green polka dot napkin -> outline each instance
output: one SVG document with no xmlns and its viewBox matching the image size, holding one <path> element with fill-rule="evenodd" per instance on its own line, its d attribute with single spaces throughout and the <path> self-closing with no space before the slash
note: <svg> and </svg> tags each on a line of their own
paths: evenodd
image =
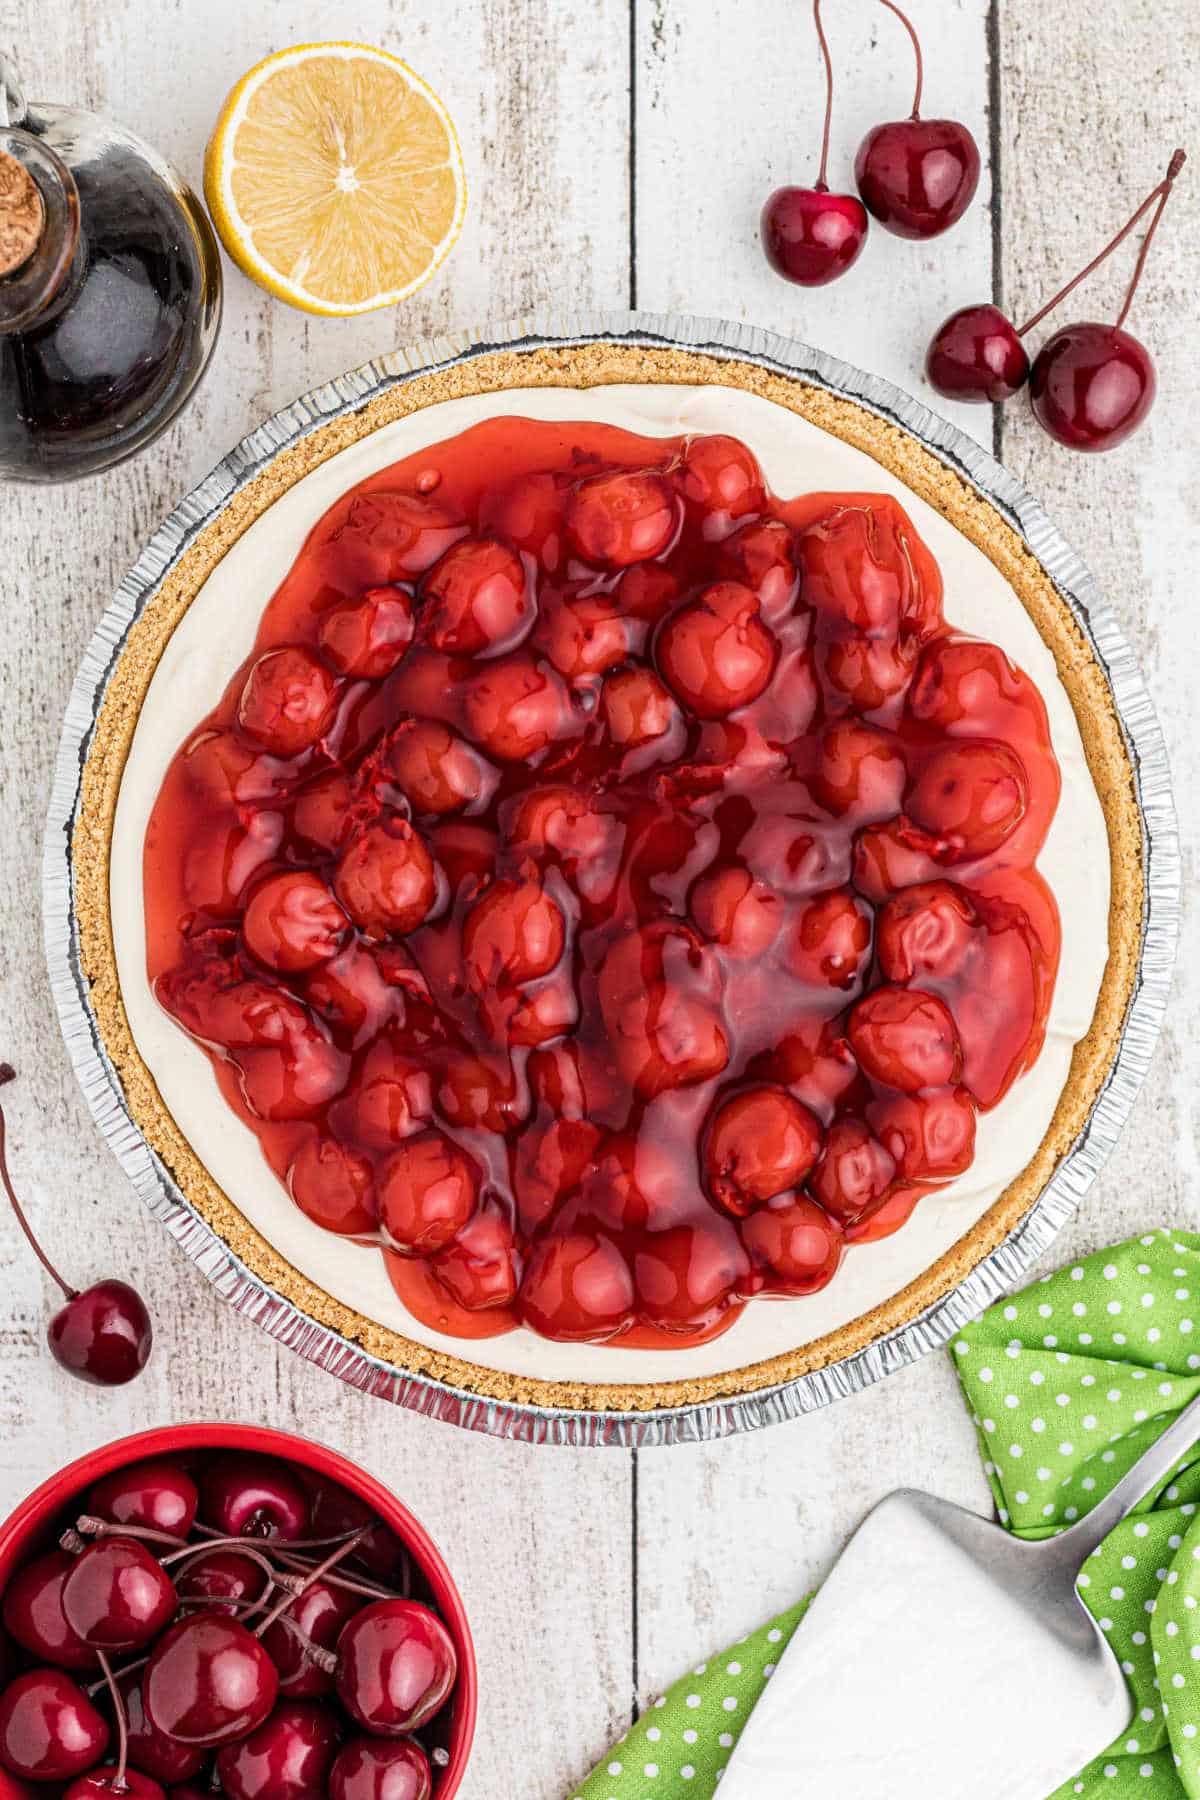
<svg viewBox="0 0 1200 1800">
<path fill-rule="evenodd" d="M 1045 1278 L 966 1328 L 951 1347 L 1002 1523 L 1023 1539 L 1044 1539 L 1081 1517 L 1108 1492 L 1182 1407 L 1200 1393 L 1200 1235 L 1162 1230 L 1101 1252 Z M 1047 1800 L 1200 1800 L 1200 1445 L 1090 1557 L 1079 1583 L 1083 1598 L 1114 1646 L 1131 1690 L 1135 1718 L 1124 1736 Z M 572 1800 L 711 1800 L 736 1738 L 808 1605 L 805 1599 L 680 1680 L 660 1697 L 572 1794 Z"/>
</svg>

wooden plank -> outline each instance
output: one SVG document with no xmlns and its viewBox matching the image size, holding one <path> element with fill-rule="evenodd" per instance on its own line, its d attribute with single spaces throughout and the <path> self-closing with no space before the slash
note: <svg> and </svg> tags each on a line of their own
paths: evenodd
<svg viewBox="0 0 1200 1800">
<path fill-rule="evenodd" d="M 69 489 L 6 488 L 0 501 L 9 573 L 0 593 L 0 832 L 6 848 L 0 907 L 0 1053 L 19 1065 L 21 1084 L 7 1092 L 14 1168 L 49 1246 L 80 1280 L 119 1271 L 143 1289 L 158 1321 L 159 1347 L 152 1369 L 133 1387 L 110 1395 L 79 1387 L 53 1366 L 40 1340 L 51 1297 L 11 1224 L 0 1223 L 0 1514 L 68 1456 L 123 1432 L 190 1416 L 264 1420 L 330 1441 L 390 1480 L 445 1548 L 474 1620 L 486 1699 L 465 1799 L 515 1792 L 552 1800 L 628 1721 L 631 1603 L 630 1467 L 628 1456 L 538 1451 L 452 1430 L 361 1399 L 226 1310 L 137 1204 L 90 1123 L 67 1063 L 52 1010 L 38 940 L 40 834 L 61 715 L 77 661 L 112 588 L 158 520 L 238 437 L 302 390 L 413 336 L 557 301 L 620 305 L 628 292 L 627 15 L 625 0 L 598 0 L 547 48 L 548 19 L 518 0 L 455 8 L 452 30 L 441 0 L 363 0 L 352 19 L 355 34 L 404 56 L 438 88 L 461 130 L 471 201 L 461 244 L 434 283 L 402 308 L 353 321 L 312 320 L 267 298 L 227 265 L 227 311 L 215 361 L 193 406 L 159 444 L 127 466 Z M 162 8 L 146 0 L 19 0 L 10 21 L 30 93 L 95 105 L 140 131 L 196 181 L 206 136 L 229 85 L 258 57 L 291 41 L 346 35 L 346 12 L 326 0 L 297 12 L 281 0 L 227 6 Z"/>
<path fill-rule="evenodd" d="M 1172 999 L 1151 1071 L 1120 1143 L 1060 1247 L 1064 1257 L 1166 1221 L 1194 1230 L 1200 1222 L 1200 1100 L 1196 1075 L 1200 1025 L 1200 812 L 1200 743 L 1195 724 L 1200 661 L 1195 590 L 1200 524 L 1195 488 L 1195 422 L 1200 410 L 1200 374 L 1194 353 L 1195 296 L 1200 287 L 1200 172 L 1193 161 L 1184 171 L 1157 236 L 1128 326 L 1150 349 L 1157 365 L 1159 396 L 1146 426 L 1127 443 L 1104 455 L 1074 455 L 1046 438 L 1022 397 L 1003 411 L 1003 455 L 1087 560 L 1135 648 L 1166 736 L 1181 827 L 1184 886 L 1180 954 Z M 1074 7 L 1033 9 L 1005 0 L 1000 8 L 1005 279 L 1015 317 L 1029 314 L 1091 258 L 1158 180 L 1175 145 L 1197 146 L 1200 98 L 1188 73 L 1200 55 L 1200 17 L 1187 0 L 1125 0 L 1082 29 Z M 1034 348 L 1059 326 L 1085 319 L 1114 319 L 1136 257 L 1136 240 L 1122 250 L 1030 338 Z"/>
<path fill-rule="evenodd" d="M 823 290 L 792 287 L 769 270 L 757 240 L 758 210 L 775 185 L 815 180 L 824 100 L 823 72 L 807 8 L 769 0 L 754 9 L 753 29 L 732 30 L 726 9 L 694 7 L 674 0 L 639 0 L 637 143 L 637 273 L 640 304 L 743 319 L 780 330 L 891 378 L 991 444 L 990 409 L 947 406 L 924 389 L 920 367 L 927 335 L 954 306 L 991 295 L 986 30 L 984 0 L 937 9 L 936 39 L 929 7 L 914 9 L 928 37 L 927 111 L 951 113 L 970 124 L 985 158 L 980 195 L 958 227 L 929 246 L 905 242 L 875 227 L 851 274 Z M 982 1507 L 986 1491 L 951 1371 L 939 1358 L 818 1416 L 719 1445 L 640 1453 L 638 1487 L 638 1686 L 643 1703 L 684 1669 L 806 1592 L 826 1569 L 851 1526 L 892 1487 L 939 1478 L 949 1496 Z M 853 154 L 864 132 L 880 119 L 906 116 L 911 100 L 911 61 L 902 27 L 878 8 L 826 9 L 836 80 L 830 186 L 851 185 Z"/>
</svg>

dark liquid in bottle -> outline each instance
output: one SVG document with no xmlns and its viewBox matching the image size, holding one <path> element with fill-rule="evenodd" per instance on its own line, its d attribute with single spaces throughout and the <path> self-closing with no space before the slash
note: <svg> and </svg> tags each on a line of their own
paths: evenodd
<svg viewBox="0 0 1200 1800">
<path fill-rule="evenodd" d="M 189 196 L 182 202 L 134 150 L 116 142 L 97 160 L 78 164 L 73 171 L 79 196 L 80 235 L 71 272 L 43 315 L 24 331 L 0 336 L 0 473 L 51 480 L 86 474 L 125 458 L 162 430 L 188 398 L 208 358 L 220 299 L 215 249 L 207 222 Z"/>
</svg>

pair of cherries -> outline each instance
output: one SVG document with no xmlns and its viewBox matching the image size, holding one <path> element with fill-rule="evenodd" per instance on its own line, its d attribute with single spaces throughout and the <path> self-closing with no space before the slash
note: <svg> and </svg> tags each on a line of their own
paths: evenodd
<svg viewBox="0 0 1200 1800">
<path fill-rule="evenodd" d="M 847 272 L 860 256 L 868 234 L 868 213 L 895 235 L 920 242 L 941 235 L 963 216 L 976 192 L 982 162 L 976 142 L 967 125 L 951 119 L 922 119 L 923 61 L 918 35 L 906 15 L 890 0 L 879 0 L 902 22 L 912 41 L 916 60 L 916 85 L 910 117 L 877 125 L 863 139 L 854 161 L 858 194 L 830 192 L 827 179 L 833 88 L 832 61 L 820 13 L 820 0 L 813 0 L 814 21 L 825 67 L 826 99 L 819 175 L 814 187 L 780 186 L 765 203 L 761 221 L 763 248 L 772 267 L 788 280 L 805 287 L 823 286 Z"/>
<path fill-rule="evenodd" d="M 189 1800 L 217 1790 L 238 1800 L 427 1800 L 432 1790 L 431 1757 L 415 1736 L 447 1702 L 457 1680 L 457 1651 L 433 1609 L 408 1596 L 408 1563 L 401 1542 L 353 1495 L 270 1457 L 219 1453 L 197 1467 L 160 1459 L 119 1470 L 96 1485 L 55 1549 L 34 1558 L 13 1574 L 0 1605 L 15 1672 L 0 1689 L 0 1768 L 22 1781 L 60 1784 L 69 1800 Z M 116 1757 L 108 1759 L 115 1724 Z M 114 1670 L 117 1655 L 134 1658 Z"/>
<path fill-rule="evenodd" d="M 1032 413 L 1046 432 L 1065 447 L 1092 452 L 1112 449 L 1137 430 L 1152 408 L 1157 386 L 1153 360 L 1144 345 L 1124 328 L 1164 208 L 1186 159 L 1183 149 L 1175 149 L 1163 178 L 1092 261 L 1018 328 L 995 306 L 987 302 L 959 309 L 941 324 L 928 349 L 925 367 L 930 384 L 945 397 L 968 402 L 1005 402 L 1028 383 Z M 1048 339 L 1031 362 L 1021 339 L 1118 248 L 1148 212 L 1152 215 L 1115 323 L 1088 321 L 1060 329 Z"/>
</svg>

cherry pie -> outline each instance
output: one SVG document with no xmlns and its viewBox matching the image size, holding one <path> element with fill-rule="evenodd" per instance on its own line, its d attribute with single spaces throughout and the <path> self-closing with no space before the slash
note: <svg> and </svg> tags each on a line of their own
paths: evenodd
<svg viewBox="0 0 1200 1800">
<path fill-rule="evenodd" d="M 223 1098 L 302 1218 L 386 1273 L 413 1327 L 464 1347 L 451 1377 L 491 1390 L 501 1334 L 686 1358 L 750 1313 L 816 1294 L 927 1203 L 973 1180 L 977 1133 L 1039 1058 L 1054 998 L 1063 922 L 1038 864 L 1062 785 L 1043 694 L 1002 647 L 961 630 L 936 561 L 895 494 L 874 491 L 770 492 L 748 431 L 642 435 L 595 416 L 525 417 L 498 392 L 481 421 L 349 482 L 308 533 L 281 584 L 239 601 L 262 612 L 250 655 L 195 714 L 147 806 L 143 869 L 145 970 L 157 1007 L 204 1052 Z M 1113 1043 L 1132 965 L 1124 955 L 1072 1066 L 1072 1082 L 1023 1188 L 1027 1206 L 1091 1102 Z M 1015 1221 L 1019 1182 L 978 1230 L 975 1257 Z M 668 380 L 694 379 L 700 358 L 631 351 Z M 157 1144 L 188 1186 L 187 1156 L 166 1121 Z M 385 1334 L 387 1355 L 428 1368 L 422 1346 Z M 1131 907 L 1137 884 L 1114 867 L 1115 901 Z M 504 385 L 519 385 L 531 363 L 513 355 Z M 266 1278 L 288 1291 L 288 1264 L 272 1259 Z M 791 1372 L 779 1356 L 756 1366 L 765 1380 Z M 1102 796 L 1110 839 L 1122 800 Z M 180 581 L 184 610 L 205 573 Z M 1053 604 L 1037 623 L 1053 642 Z M 189 1186 L 203 1209 L 212 1181 Z M 157 1114 L 134 1093 L 139 1123 Z"/>
<path fill-rule="evenodd" d="M 367 479 L 325 514 L 264 614 L 252 655 L 172 762 L 150 821 L 145 860 L 149 972 L 159 1002 L 208 1051 L 223 1092 L 310 1220 L 379 1247 L 405 1306 L 439 1332 L 477 1338 L 523 1325 L 550 1338 L 688 1345 L 725 1330 L 754 1295 L 807 1295 L 831 1280 L 848 1246 L 898 1230 L 926 1190 L 970 1167 L 978 1109 L 992 1108 L 1039 1053 L 1059 955 L 1059 913 L 1034 864 L 1057 804 L 1059 777 L 1041 696 L 997 646 L 962 637 L 943 616 L 940 572 L 898 503 L 866 493 L 773 498 L 747 445 L 725 435 L 653 441 L 605 426 L 497 418 Z"/>
</svg>

